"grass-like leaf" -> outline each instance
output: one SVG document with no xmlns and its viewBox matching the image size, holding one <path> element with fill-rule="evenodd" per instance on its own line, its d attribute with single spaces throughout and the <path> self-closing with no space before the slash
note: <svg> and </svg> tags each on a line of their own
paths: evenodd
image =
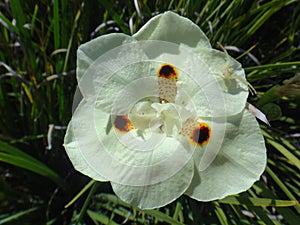
<svg viewBox="0 0 300 225">
<path fill-rule="evenodd" d="M 230 1 L 217 0 L 125 1 L 94 0 L 90 1 L 32 1 L 8 0 L 0 5 L 0 161 L 5 162 L 0 165 L 0 183 L 3 188 L 0 192 L 0 214 L 13 219 L 14 215 L 31 214 L 28 218 L 24 215 L 24 224 L 31 224 L 31 218 L 40 219 L 37 208 L 49 217 L 49 223 L 69 224 L 75 221 L 85 224 L 89 222 L 96 224 L 118 223 L 159 224 L 164 223 L 179 224 L 297 224 L 300 219 L 300 208 L 297 200 L 300 196 L 299 170 L 300 166 L 299 139 L 299 113 L 300 108 L 298 75 L 300 67 L 299 40 L 300 14 L 300 5 L 297 0 L 246 1 L 242 0 Z M 72 100 L 75 90 L 76 50 L 79 45 L 95 37 L 112 32 L 134 33 L 154 15 L 170 9 L 195 21 L 209 38 L 213 46 L 217 47 L 217 42 L 240 49 L 241 52 L 230 51 L 231 55 L 237 57 L 245 69 L 248 81 L 256 88 L 258 95 L 249 97 L 249 102 L 261 109 L 270 103 L 275 104 L 281 111 L 279 117 L 271 121 L 271 127 L 261 126 L 268 149 L 268 167 L 261 180 L 245 193 L 210 203 L 196 202 L 184 196 L 175 202 L 158 210 L 142 211 L 131 207 L 114 196 L 111 189 L 98 186 L 92 181 L 86 185 L 81 176 L 75 173 L 62 148 L 63 130 L 51 132 L 53 150 L 42 152 L 48 144 L 46 140 L 49 124 L 54 124 L 58 127 L 66 126 L 71 117 Z M 41 192 L 38 187 L 31 188 L 28 183 L 38 184 L 36 176 L 28 176 L 27 180 L 16 180 L 20 175 L 11 169 L 13 165 L 40 175 L 54 182 L 49 183 L 59 186 L 66 186 L 65 190 L 50 188 Z M 11 144 L 20 144 L 24 150 L 19 149 Z M 87 198 L 83 199 L 88 189 L 90 191 Z M 255 57 L 255 61 L 249 57 L 249 52 Z M 74 184 L 78 184 L 81 190 L 75 189 Z M 72 199 L 67 208 L 63 206 Z M 44 162 L 47 155 L 47 167 Z M 1 223 L 6 220 L 1 216 Z M 28 213 L 23 207 L 29 208 Z M 292 78 L 292 83 L 286 84 Z"/>
<path fill-rule="evenodd" d="M 0 161 L 19 167 L 29 170 L 35 173 L 46 177 L 49 178 L 61 186 L 65 185 L 61 177 L 56 173 L 44 164 L 33 157 L 18 149 L 4 142 L 0 141 Z"/>
<path fill-rule="evenodd" d="M 256 198 L 248 197 L 250 198 L 240 197 L 230 196 L 218 201 L 220 203 L 230 204 L 235 205 L 243 205 L 258 206 L 265 207 L 270 206 L 283 207 L 287 207 L 294 206 L 298 204 L 298 201 L 296 200 L 282 200 L 262 198 Z"/>
<path fill-rule="evenodd" d="M 1 216 L 0 214 L 0 225 L 15 222 L 18 220 L 23 219 L 21 218 L 27 215 L 38 211 L 39 209 L 38 207 L 34 207 L 32 208 L 31 208 L 21 211 L 15 213 L 11 215 L 7 215 Z"/>
</svg>

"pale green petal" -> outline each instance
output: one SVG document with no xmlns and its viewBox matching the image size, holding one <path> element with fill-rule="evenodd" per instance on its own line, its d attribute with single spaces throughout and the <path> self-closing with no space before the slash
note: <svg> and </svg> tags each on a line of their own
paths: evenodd
<svg viewBox="0 0 300 225">
<path fill-rule="evenodd" d="M 87 69 L 102 55 L 103 55 L 113 49 L 127 42 L 129 42 L 133 40 L 130 36 L 123 34 L 119 33 L 115 33 L 113 34 L 103 35 L 84 44 L 80 45 L 77 51 L 77 80 L 80 80 L 83 76 Z"/>
<path fill-rule="evenodd" d="M 141 43 L 139 43 L 132 37 L 121 34 L 108 34 L 100 37 L 80 46 L 77 52 L 77 75 L 78 85 L 83 96 L 87 98 L 91 98 L 95 97 L 107 80 L 125 67 L 130 65 L 147 59 L 147 57 L 144 53 L 142 47 L 140 47 Z M 126 78 L 132 79 L 131 74 L 127 74 Z M 137 74 L 133 77 L 136 78 Z"/>
<path fill-rule="evenodd" d="M 132 64 L 122 68 L 122 70 L 118 71 L 111 76 L 98 88 L 97 105 L 98 108 L 108 113 L 115 115 L 127 115 L 135 103 L 140 100 L 147 97 L 153 97 L 158 96 L 158 82 L 156 76 L 156 71 L 154 71 L 152 62 L 146 62 L 148 61 Z"/>
<path fill-rule="evenodd" d="M 73 99 L 72 109 L 72 113 L 74 113 L 78 105 L 79 105 L 83 98 L 82 93 L 81 93 L 79 88 L 78 87 L 77 85 Z"/>
<path fill-rule="evenodd" d="M 163 14 L 158 15 L 149 20 L 137 33 L 132 36 L 140 41 L 143 40 L 159 40 L 168 42 L 172 42 L 178 44 L 182 44 L 194 48 L 199 48 L 203 47 L 210 48 L 211 46 L 208 39 L 199 27 L 190 20 L 186 18 L 182 17 L 175 13 L 169 11 Z"/>
<path fill-rule="evenodd" d="M 189 188 L 186 192 L 187 195 L 200 201 L 209 201 L 222 198 L 229 195 L 242 192 L 250 188 L 260 177 L 266 166 L 266 150 L 264 140 L 260 132 L 259 126 L 255 118 L 246 109 L 243 112 L 235 116 L 229 117 L 226 126 L 226 135 L 223 141 L 220 151 L 215 159 L 207 169 L 203 171 L 195 171 L 193 180 Z M 203 153 L 199 151 L 195 151 L 194 159 L 196 166 L 199 165 Z"/>
<path fill-rule="evenodd" d="M 65 141 L 65 146 L 69 156 L 77 170 L 97 180 L 108 180 L 125 185 L 143 186 L 162 182 L 180 171 L 192 157 L 194 149 L 187 145 L 173 138 L 167 137 L 162 133 L 153 133 L 143 138 L 137 134 L 134 130 L 123 135 L 116 132 L 114 128 L 108 130 L 107 127 L 112 127 L 109 124 L 109 115 L 96 107 L 95 104 L 84 99 L 77 108 L 72 118 L 72 121 L 67 133 Z"/>
<path fill-rule="evenodd" d="M 113 127 L 109 133 L 107 133 L 102 120 L 105 114 L 102 110 L 95 108 L 95 124 L 97 124 L 96 131 L 99 138 L 104 147 L 103 151 L 111 157 L 106 159 L 102 157 L 101 164 L 107 163 L 107 167 L 103 168 L 98 165 L 100 161 L 95 159 L 94 162 L 99 171 L 103 171 L 110 180 L 119 184 L 134 186 L 143 186 L 163 182 L 175 174 L 185 166 L 192 157 L 194 149 L 193 147 L 186 144 L 187 142 L 177 140 L 171 137 L 167 137 L 164 133 L 151 132 L 151 130 L 145 133 L 145 131 L 141 137 L 137 130 L 132 130 L 124 134 L 119 134 Z M 94 159 L 90 159 L 91 164 Z M 112 162 L 109 164 L 109 160 Z"/>
<path fill-rule="evenodd" d="M 205 94 L 209 92 L 215 93 L 215 86 L 221 88 L 222 94 L 218 93 L 217 94 L 224 99 L 226 110 L 226 115 L 232 115 L 237 114 L 242 111 L 245 107 L 247 99 L 249 93 L 248 88 L 248 83 L 245 77 L 244 71 L 239 62 L 230 57 L 228 58 L 225 53 L 212 49 L 204 49 L 200 50 L 197 50 L 197 52 L 203 61 L 209 66 L 210 74 L 214 75 L 216 83 L 211 83 L 206 87 Z M 193 100 L 195 104 L 201 104 L 206 103 L 205 98 L 201 91 L 193 94 Z M 211 104 L 215 104 L 212 100 Z M 204 106 L 207 108 L 208 106 Z"/>
<path fill-rule="evenodd" d="M 142 186 L 127 186 L 118 184 L 112 182 L 112 187 L 115 193 L 124 201 L 128 203 L 141 209 L 149 209 L 161 207 L 172 202 L 181 196 L 189 186 L 193 176 L 194 167 L 193 160 L 190 160 L 180 171 L 173 176 L 163 182 L 152 185 Z"/>
<path fill-rule="evenodd" d="M 89 162 L 85 160 L 86 159 L 82 156 L 80 148 L 79 149 L 77 138 L 75 137 L 73 128 L 72 121 L 70 121 L 64 139 L 64 147 L 72 163 L 76 170 L 77 170 L 88 176 L 92 177 L 94 179 L 101 181 L 109 181 L 106 179 L 98 173 L 92 168 L 90 166 Z"/>
<path fill-rule="evenodd" d="M 222 143 L 224 139 L 226 133 L 227 126 L 226 117 L 211 118 L 207 118 L 205 119 L 200 117 L 200 122 L 203 122 L 207 124 L 211 129 L 209 142 L 201 147 L 198 147 L 195 151 L 199 153 L 201 153 L 201 157 L 197 157 L 196 162 L 197 160 L 196 166 L 199 171 L 203 171 L 207 169 L 215 159 L 222 147 Z"/>
</svg>

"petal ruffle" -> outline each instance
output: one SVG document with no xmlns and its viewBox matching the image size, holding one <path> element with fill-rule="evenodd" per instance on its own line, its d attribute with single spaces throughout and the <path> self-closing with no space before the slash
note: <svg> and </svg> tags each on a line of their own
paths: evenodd
<svg viewBox="0 0 300 225">
<path fill-rule="evenodd" d="M 195 170 L 193 180 L 189 188 L 185 193 L 191 197 L 200 201 L 209 201 L 223 198 L 226 196 L 239 193 L 248 189 L 252 186 L 254 182 L 258 180 L 265 168 L 266 164 L 266 150 L 264 140 L 260 132 L 259 126 L 255 118 L 246 109 L 243 112 L 235 116 L 228 118 L 226 126 L 226 134 L 222 144 L 221 149 L 215 159 L 207 169 L 203 171 Z M 196 166 L 199 165 L 199 161 L 203 153 L 199 151 L 195 151 L 194 159 Z"/>
<path fill-rule="evenodd" d="M 122 185 L 112 182 L 111 183 L 113 189 L 116 194 L 124 201 L 130 204 L 138 207 L 142 209 L 149 209 L 161 207 L 166 205 L 170 203 L 175 200 L 183 194 L 188 187 L 193 177 L 194 165 L 191 159 L 180 171 L 173 176 L 166 180 L 162 182 L 153 185 L 139 186 L 130 186 Z"/>
<path fill-rule="evenodd" d="M 176 43 L 177 45 L 182 44 L 188 46 L 192 48 L 211 48 L 210 42 L 206 36 L 199 27 L 190 20 L 186 18 L 182 17 L 175 13 L 169 11 L 162 14 L 156 16 L 151 19 L 135 34 L 132 36 L 139 41 L 144 40 L 157 40 Z"/>
</svg>

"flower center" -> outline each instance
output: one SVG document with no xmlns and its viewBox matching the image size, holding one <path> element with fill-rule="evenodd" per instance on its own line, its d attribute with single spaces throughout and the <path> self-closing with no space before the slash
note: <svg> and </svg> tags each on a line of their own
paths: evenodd
<svg viewBox="0 0 300 225">
<path fill-rule="evenodd" d="M 176 136 L 181 128 L 181 121 L 179 113 L 177 111 L 178 106 L 172 103 L 160 103 L 154 98 L 151 100 L 145 101 L 141 101 L 135 104 L 128 116 L 128 117 L 132 124 L 134 128 L 138 129 L 142 131 L 149 129 L 153 132 L 164 133 L 168 136 Z"/>
<path fill-rule="evenodd" d="M 162 134 L 167 137 L 177 138 L 182 137 L 186 137 L 189 142 L 195 146 L 201 146 L 205 145 L 209 142 L 211 135 L 211 129 L 209 125 L 199 121 L 193 107 L 190 103 L 189 97 L 180 86 L 180 82 L 178 81 L 179 73 L 177 69 L 171 64 L 164 63 L 157 67 L 156 75 L 157 79 L 147 80 L 147 86 L 143 89 L 140 84 L 145 84 L 146 80 L 138 80 L 127 87 L 124 93 L 133 93 L 132 96 L 128 95 L 129 101 L 127 98 L 128 105 L 122 103 L 116 104 L 116 113 L 113 117 L 113 126 L 118 133 L 122 135 L 130 132 L 130 134 L 143 140 L 150 140 L 152 134 L 158 135 Z M 135 96 L 135 90 L 139 90 L 140 95 Z M 126 110 L 122 108 L 123 106 L 127 109 Z M 117 107 L 121 105 L 121 108 Z M 133 105 L 130 104 L 132 101 Z"/>
</svg>

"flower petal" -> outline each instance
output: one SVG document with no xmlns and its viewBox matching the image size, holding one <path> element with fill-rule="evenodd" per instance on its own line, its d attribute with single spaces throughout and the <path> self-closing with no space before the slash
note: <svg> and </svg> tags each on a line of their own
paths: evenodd
<svg viewBox="0 0 300 225">
<path fill-rule="evenodd" d="M 212 95 L 215 91 L 214 90 L 217 86 L 221 88 L 222 94 L 217 98 L 223 97 L 226 108 L 226 116 L 237 114 L 241 112 L 245 107 L 248 95 L 249 95 L 248 88 L 248 83 L 245 77 L 245 74 L 239 62 L 238 62 L 224 53 L 217 50 L 211 49 L 200 49 L 202 50 L 197 50 L 197 52 L 201 58 L 209 67 L 210 72 L 214 75 L 216 83 L 212 83 L 208 85 L 204 91 L 206 93 L 212 92 Z M 203 104 L 204 100 L 203 95 L 200 91 L 200 93 L 195 93 L 192 95 L 193 97 L 194 104 Z"/>
<path fill-rule="evenodd" d="M 158 88 L 158 81 L 153 71 L 153 62 L 141 62 L 139 63 L 135 63 L 123 68 L 122 70 L 117 72 L 107 79 L 103 85 L 99 87 L 97 99 L 97 107 L 102 110 L 113 115 L 127 115 L 132 107 L 140 100 L 144 98 L 151 97 L 158 97 L 159 93 Z"/>
<path fill-rule="evenodd" d="M 122 200 L 128 203 L 141 209 L 149 209 L 161 207 L 172 202 L 182 195 L 188 187 L 193 177 L 194 165 L 191 159 L 180 171 L 173 176 L 166 180 L 162 182 L 156 184 L 144 186 L 130 186 L 122 185 L 112 182 L 111 184 L 114 191 Z"/>
<path fill-rule="evenodd" d="M 115 34 L 110 34 L 101 36 L 86 43 L 79 46 L 77 53 L 77 65 L 79 66 L 77 69 L 77 79 L 80 80 L 83 76 L 88 68 L 92 64 L 102 55 L 103 55 L 113 49 L 127 42 L 129 42 L 133 40 L 130 36 L 123 34 L 117 33 L 113 33 Z"/>
<path fill-rule="evenodd" d="M 106 127 L 112 127 L 111 122 L 108 122 L 109 114 L 96 107 L 95 103 L 83 99 L 76 109 L 66 135 L 65 142 L 65 147 L 76 169 L 96 180 L 108 180 L 125 185 L 143 186 L 158 183 L 168 179 L 179 171 L 189 162 L 192 157 L 194 149 L 187 145 L 173 138 L 167 137 L 162 133 L 151 133 L 142 138 L 135 130 L 130 131 L 124 134 L 119 134 L 114 128 L 108 129 Z"/>
<path fill-rule="evenodd" d="M 229 118 L 226 127 L 226 135 L 223 141 L 220 151 L 213 162 L 206 170 L 202 171 L 197 170 L 195 171 L 193 180 L 189 188 L 186 192 L 187 195 L 200 201 L 209 201 L 222 198 L 229 195 L 239 193 L 246 190 L 251 187 L 256 180 L 258 180 L 265 168 L 266 164 L 266 150 L 264 140 L 260 132 L 259 126 L 255 118 L 246 110 L 237 115 Z M 194 157 L 196 166 L 199 165 L 199 162 L 203 153 L 199 151 L 195 151 Z"/>
<path fill-rule="evenodd" d="M 199 147 L 194 151 L 201 153 L 201 157 L 197 157 L 197 165 L 196 165 L 199 171 L 203 171 L 207 169 L 215 159 L 222 147 L 222 141 L 224 140 L 226 128 L 226 118 L 224 117 L 219 117 L 217 118 L 200 118 L 200 123 L 202 123 L 206 125 L 209 129 L 209 134 L 207 135 L 207 139 L 204 145 L 203 145 Z M 200 139 L 204 139 L 200 137 L 202 137 L 201 130 L 198 134 Z M 205 136 L 206 134 L 205 129 L 204 131 L 203 130 Z"/>
<path fill-rule="evenodd" d="M 158 40 L 176 43 L 177 44 L 183 44 L 193 48 L 211 48 L 210 42 L 206 36 L 199 27 L 190 20 L 186 18 L 182 17 L 175 13 L 169 11 L 162 14 L 156 16 L 149 20 L 137 33 L 132 36 L 140 41 L 143 40 Z"/>
<path fill-rule="evenodd" d="M 99 90 L 107 80 L 117 72 L 122 70 L 123 67 L 148 59 L 147 57 L 143 52 L 141 47 L 139 47 L 140 43 L 137 43 L 135 39 L 129 36 L 122 34 L 109 34 L 97 38 L 80 46 L 77 52 L 77 75 L 78 85 L 83 96 L 86 97 L 92 98 L 98 94 Z M 130 77 L 129 73 L 126 77 Z"/>
<path fill-rule="evenodd" d="M 75 137 L 74 131 L 73 128 L 72 120 L 71 120 L 68 125 L 68 126 L 65 137 L 64 138 L 64 147 L 72 163 L 76 170 L 81 172 L 84 174 L 94 178 L 95 179 L 101 181 L 109 181 L 95 171 L 85 159 L 82 155 L 81 152 L 80 148 L 78 145 L 78 141 Z"/>
</svg>

